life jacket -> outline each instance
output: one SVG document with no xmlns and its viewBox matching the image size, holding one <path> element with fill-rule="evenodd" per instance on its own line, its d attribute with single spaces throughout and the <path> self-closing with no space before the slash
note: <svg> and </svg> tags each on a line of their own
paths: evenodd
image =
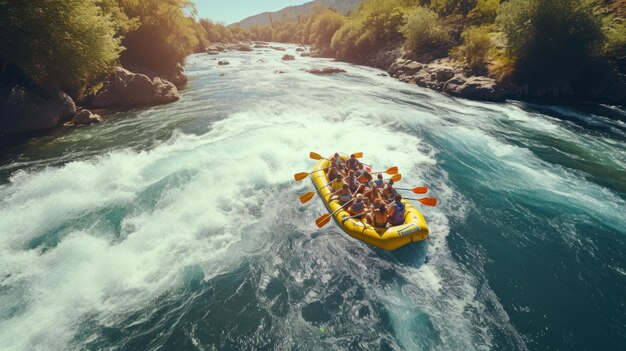
<svg viewBox="0 0 626 351">
<path fill-rule="evenodd" d="M 391 186 L 389 185 L 383 189 L 383 194 L 382 192 L 383 197 L 388 198 L 386 199 L 393 198 L 397 193 L 397 191 Z"/>
<path fill-rule="evenodd" d="M 333 192 L 343 188 L 344 183 L 343 180 L 339 181 L 335 180 L 331 182 L 331 187 Z"/>
<path fill-rule="evenodd" d="M 393 215 L 389 218 L 389 223 L 395 226 L 395 225 L 399 225 L 404 223 L 405 208 L 404 204 L 397 202 L 395 202 L 393 206 L 394 211 Z"/>
</svg>

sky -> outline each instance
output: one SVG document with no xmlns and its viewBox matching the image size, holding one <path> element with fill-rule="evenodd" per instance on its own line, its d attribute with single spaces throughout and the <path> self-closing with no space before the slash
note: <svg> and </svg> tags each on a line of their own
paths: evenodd
<svg viewBox="0 0 626 351">
<path fill-rule="evenodd" d="M 288 6 L 297 5 L 310 1 L 311 0 L 194 0 L 198 11 L 198 18 L 208 18 L 215 21 L 223 22 L 229 24 L 236 22 L 253 15 L 267 11 L 276 11 Z"/>
</svg>

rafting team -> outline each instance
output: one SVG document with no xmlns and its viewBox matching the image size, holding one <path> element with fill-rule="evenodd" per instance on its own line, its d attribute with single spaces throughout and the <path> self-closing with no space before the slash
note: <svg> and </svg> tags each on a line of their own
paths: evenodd
<svg viewBox="0 0 626 351">
<path fill-rule="evenodd" d="M 347 209 L 351 216 L 358 219 L 365 217 L 366 221 L 376 228 L 385 228 L 388 223 L 392 226 L 404 224 L 405 209 L 401 196 L 393 186 L 393 180 L 384 181 L 382 173 L 378 173 L 375 180 L 372 175 L 357 158 L 354 154 L 344 161 L 337 152 L 330 160 L 330 165 L 326 173 L 327 179 L 331 188 L 331 200 L 337 200 L 343 205 L 352 202 Z"/>
</svg>

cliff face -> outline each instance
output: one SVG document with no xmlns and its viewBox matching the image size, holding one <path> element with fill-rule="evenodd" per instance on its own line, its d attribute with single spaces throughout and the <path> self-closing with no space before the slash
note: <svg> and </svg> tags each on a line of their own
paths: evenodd
<svg viewBox="0 0 626 351">
<path fill-rule="evenodd" d="M 298 15 L 308 15 L 314 6 L 322 6 L 334 9 L 341 13 L 345 14 L 356 9 L 362 0 L 314 0 L 300 5 L 287 7 L 281 10 L 274 12 L 264 12 L 247 18 L 233 25 L 239 25 L 244 28 L 248 29 L 253 26 L 266 26 L 270 25 L 270 14 L 273 20 L 295 20 Z"/>
</svg>

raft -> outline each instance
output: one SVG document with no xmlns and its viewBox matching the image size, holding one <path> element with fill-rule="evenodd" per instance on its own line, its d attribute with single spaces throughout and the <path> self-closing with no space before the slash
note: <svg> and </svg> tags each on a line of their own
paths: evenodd
<svg viewBox="0 0 626 351">
<path fill-rule="evenodd" d="M 429 235 L 429 230 L 426 222 L 421 212 L 410 203 L 405 200 L 402 200 L 405 206 L 405 219 L 404 224 L 385 228 L 375 228 L 363 219 L 347 218 L 351 216 L 344 208 L 333 215 L 333 219 L 342 230 L 351 236 L 366 243 L 385 250 L 395 250 L 408 244 L 425 240 Z M 330 214 L 342 206 L 337 200 L 329 201 L 331 190 L 327 180 L 325 168 L 329 167 L 329 160 L 323 158 L 315 165 L 311 179 L 319 195 Z"/>
</svg>

